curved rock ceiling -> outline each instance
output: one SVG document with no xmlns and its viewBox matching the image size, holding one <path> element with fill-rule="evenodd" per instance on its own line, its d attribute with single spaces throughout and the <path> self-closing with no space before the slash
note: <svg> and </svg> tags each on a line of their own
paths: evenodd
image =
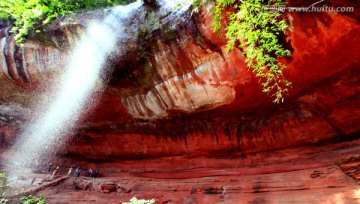
<svg viewBox="0 0 360 204">
<path fill-rule="evenodd" d="M 245 166 L 268 166 L 269 172 L 257 169 L 259 175 L 284 171 L 298 159 L 296 170 L 313 171 L 308 169 L 333 165 L 338 158 L 356 154 L 360 128 L 359 62 L 360 56 L 360 28 L 357 13 L 346 15 L 335 13 L 288 13 L 284 16 L 289 19 L 293 30 L 286 34 L 284 41 L 292 51 L 292 57 L 283 61 L 288 65 L 284 74 L 293 84 L 293 88 L 283 104 L 274 104 L 271 97 L 263 93 L 257 79 L 245 65 L 243 57 L 238 49 L 229 52 L 225 52 L 226 40 L 222 32 L 220 36 L 212 31 L 211 5 L 202 8 L 199 13 L 192 12 L 186 4 L 174 10 L 167 8 L 158 9 L 143 7 L 137 16 L 127 22 L 128 27 L 117 43 L 118 51 L 111 56 L 104 76 L 99 78 L 99 83 L 107 84 L 106 89 L 96 89 L 99 104 L 84 115 L 84 119 L 77 125 L 67 147 L 63 147 L 59 152 L 67 158 L 102 164 L 102 168 L 114 173 L 127 168 L 144 173 L 149 177 L 166 177 L 161 170 L 176 171 L 187 165 L 197 168 L 208 166 L 212 168 L 236 168 L 233 157 L 241 160 Z M 51 27 L 47 36 L 38 36 L 28 40 L 22 48 L 15 47 L 13 37 L 8 35 L 8 27 L 2 27 L 0 34 L 0 68 L 1 74 L 0 135 L 5 145 L 10 145 L 25 122 L 36 116 L 31 104 L 39 100 L 46 100 L 46 85 L 56 80 L 59 71 L 66 63 L 68 51 L 82 32 L 82 28 L 90 18 L 101 19 L 107 11 L 98 11 L 94 13 L 77 14 L 75 22 L 66 18 Z M 140 36 L 138 28 L 147 23 L 149 15 L 158 20 L 162 26 Z M 192 195 L 206 191 L 205 186 L 195 186 Z M 295 5 L 303 5 L 305 1 L 291 1 Z M 139 164 L 137 159 L 154 158 Z M 322 168 L 323 176 L 333 174 Z M 272 188 L 266 188 L 258 183 L 262 192 Z M 192 171 L 184 177 L 191 178 L 192 173 L 202 176 Z M 124 164 L 111 161 L 130 160 Z M 314 146 L 321 146 L 315 150 L 307 149 Z M 229 158 L 221 161 L 212 157 Z M 317 155 L 315 159 L 303 155 Z M 315 162 L 300 164 L 302 160 Z M 331 156 L 321 153 L 326 149 Z M 237 187 L 232 186 L 232 191 L 238 191 Z M 341 149 L 340 153 L 334 153 L 335 149 Z M 332 5 L 338 5 L 337 1 L 332 1 Z M 152 176 L 150 172 L 161 173 Z M 319 184 L 319 189 L 327 188 Z M 274 164 L 274 170 L 269 167 Z M 210 175 L 208 170 L 204 175 Z M 283 187 L 288 184 L 278 184 Z"/>
</svg>

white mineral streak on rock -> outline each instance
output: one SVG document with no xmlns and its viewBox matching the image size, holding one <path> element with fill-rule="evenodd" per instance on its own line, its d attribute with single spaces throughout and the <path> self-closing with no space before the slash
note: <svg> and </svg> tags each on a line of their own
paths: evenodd
<svg viewBox="0 0 360 204">
<path fill-rule="evenodd" d="M 165 112 L 165 107 L 161 101 L 157 99 L 155 95 L 152 90 L 146 94 L 145 101 L 146 106 L 156 115 L 163 115 L 167 112 Z"/>
<path fill-rule="evenodd" d="M 122 101 L 127 110 L 133 117 L 143 119 L 157 119 L 166 117 L 169 110 L 179 110 L 188 112 L 192 112 L 205 108 L 215 108 L 232 102 L 235 97 L 235 91 L 233 86 L 227 81 L 221 81 L 220 76 L 221 76 L 222 68 L 226 68 L 225 62 L 215 64 L 219 67 L 214 67 L 214 60 L 219 61 L 217 56 L 208 62 L 200 66 L 192 72 L 179 76 L 172 77 L 155 86 L 155 89 L 149 91 L 143 95 L 138 95 L 122 98 Z M 136 98 L 136 102 L 130 102 L 135 98 Z M 168 64 L 164 66 L 168 69 Z"/>
<path fill-rule="evenodd" d="M 166 87 L 161 83 L 161 84 L 156 85 L 155 87 L 161 100 L 165 103 L 167 107 L 172 107 L 172 104 L 167 94 L 167 93 L 164 88 Z"/>
</svg>

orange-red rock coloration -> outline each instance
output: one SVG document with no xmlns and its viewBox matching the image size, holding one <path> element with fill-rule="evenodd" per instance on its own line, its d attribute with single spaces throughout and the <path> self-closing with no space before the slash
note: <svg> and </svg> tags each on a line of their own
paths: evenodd
<svg viewBox="0 0 360 204">
<path fill-rule="evenodd" d="M 106 89 L 97 91 L 98 105 L 85 115 L 76 127 L 67 146 L 58 151 L 67 159 L 67 165 L 81 163 L 83 167 L 99 167 L 105 176 L 109 176 L 121 186 L 132 191 L 112 193 L 124 201 L 137 194 L 148 198 L 157 197 L 159 202 L 178 203 L 237 203 L 289 203 L 297 202 L 342 203 L 358 203 L 360 198 L 359 188 L 354 179 L 347 177 L 335 163 L 337 159 L 344 161 L 352 156 L 357 157 L 359 148 L 360 114 L 359 76 L 360 42 L 358 14 L 323 13 L 284 13 L 292 28 L 283 39 L 284 45 L 292 51 L 292 57 L 282 60 L 288 66 L 283 75 L 291 82 L 293 87 L 283 104 L 272 104 L 272 97 L 262 93 L 258 80 L 246 66 L 240 50 L 235 48 L 232 52 L 225 52 L 226 40 L 223 32 L 219 35 L 212 31 L 212 5 L 203 6 L 199 13 L 194 13 L 184 5 L 172 11 L 143 7 L 139 10 L 148 10 L 163 26 L 150 32 L 137 33 L 139 28 L 146 23 L 147 17 L 140 13 L 136 18 L 129 21 L 128 38 L 119 37 L 118 48 L 125 46 L 124 55 L 115 55 L 110 58 L 106 72 L 110 74 L 109 78 L 98 79 L 107 83 Z M 66 62 L 67 52 L 82 29 L 84 16 L 79 16 L 76 22 L 54 26 L 49 32 L 58 33 L 66 46 L 51 38 L 50 45 L 31 40 L 20 49 L 15 46 L 11 36 L 3 35 L 0 44 L 0 69 L 3 76 L 0 100 L 8 110 L 22 110 L 15 114 L 0 107 L 0 139 L 10 145 L 12 140 L 31 117 L 36 117 L 36 113 L 31 112 L 29 101 L 38 99 L 36 94 L 43 94 L 43 84 L 56 80 L 57 72 Z M 49 190 L 43 193 L 55 202 L 61 203 L 58 197 Z M 109 202 L 116 202 L 117 197 L 111 197 L 111 192 L 107 198 Z M 93 194 L 93 199 L 102 202 L 100 194 Z M 75 192 L 64 191 L 74 197 L 79 195 Z M 291 2 L 295 5 L 301 5 L 307 2 Z M 92 199 L 86 199 L 77 201 L 85 203 Z M 160 6 L 164 6 L 164 1 L 159 1 Z"/>
</svg>

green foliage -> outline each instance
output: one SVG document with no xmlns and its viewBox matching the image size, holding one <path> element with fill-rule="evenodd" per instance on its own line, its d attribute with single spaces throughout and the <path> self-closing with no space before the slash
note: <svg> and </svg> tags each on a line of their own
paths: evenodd
<svg viewBox="0 0 360 204">
<path fill-rule="evenodd" d="M 19 204 L 47 204 L 47 202 L 44 197 L 39 197 L 39 198 L 32 195 L 28 195 L 28 196 L 23 197 L 18 201 L 14 203 Z M 6 180 L 6 175 L 4 172 L 0 172 L 0 189 L 3 189 L 7 187 Z M 5 193 L 2 193 L 1 197 L 0 198 L 0 204 L 10 204 L 10 202 L 6 197 Z M 12 201 L 11 203 L 13 203 Z"/>
<path fill-rule="evenodd" d="M 0 19 L 6 19 L 12 21 L 14 25 L 11 31 L 15 34 L 15 38 L 18 43 L 22 43 L 29 34 L 29 30 L 33 30 L 37 32 L 41 32 L 44 26 L 48 24 L 58 17 L 64 15 L 69 14 L 75 12 L 79 12 L 99 8 L 132 2 L 134 0 L 0 0 Z"/>
<path fill-rule="evenodd" d="M 130 199 L 130 202 L 122 202 L 122 204 L 153 204 L 155 203 L 155 199 L 148 200 L 144 200 L 144 199 L 139 200 L 135 197 L 134 197 Z"/>
<path fill-rule="evenodd" d="M 141 62 L 141 59 L 146 58 L 146 55 L 150 54 L 148 51 L 152 37 L 154 32 L 162 28 L 162 25 L 160 21 L 160 17 L 156 16 L 154 12 L 143 11 L 142 13 L 141 11 L 141 17 L 143 17 L 143 21 L 139 24 L 139 28 L 137 34 L 136 32 L 136 36 L 138 39 L 139 44 L 138 57 Z"/>
<path fill-rule="evenodd" d="M 0 172 L 0 190 L 1 190 L 7 187 L 6 179 L 6 175 L 5 172 Z M 0 204 L 8 204 L 9 202 L 9 201 L 6 197 L 5 193 L 1 191 L 0 192 L 2 192 L 2 195 L 0 197 Z"/>
<path fill-rule="evenodd" d="M 6 176 L 5 172 L 0 172 L 0 189 L 2 189 L 6 187 L 7 186 L 6 183 Z"/>
<path fill-rule="evenodd" d="M 192 5 L 195 9 L 197 9 L 201 6 L 199 5 L 204 1 L 202 0 L 193 0 Z"/>
<path fill-rule="evenodd" d="M 1 197 L 0 200 L 0 204 L 9 204 L 9 200 L 3 197 Z"/>
<path fill-rule="evenodd" d="M 46 204 L 48 203 L 45 198 L 41 197 L 36 197 L 32 195 L 27 195 L 29 196 L 22 197 L 19 202 L 16 203 L 19 204 Z"/>
<path fill-rule="evenodd" d="M 278 6 L 286 4 L 281 0 L 242 0 L 238 1 L 232 0 L 216 0 L 216 4 L 214 10 L 214 22 L 213 27 L 214 31 L 220 31 L 221 25 L 222 15 L 226 7 L 231 6 L 234 8 L 227 13 L 229 19 L 229 23 L 226 27 L 226 37 L 228 38 L 227 47 L 228 52 L 237 46 L 241 49 L 248 67 L 251 67 L 256 76 L 260 78 L 261 85 L 263 86 L 263 92 L 273 94 L 275 104 L 284 100 L 284 96 L 289 90 L 291 83 L 283 77 L 282 72 L 287 67 L 276 59 L 290 56 L 291 52 L 283 47 L 279 41 L 279 36 L 290 28 L 284 19 L 281 19 L 281 13 L 267 10 L 269 5 Z"/>
<path fill-rule="evenodd" d="M 144 11 L 140 14 L 144 17 L 144 21 L 143 23 L 139 25 L 139 31 L 138 35 L 145 37 L 146 37 L 146 40 L 149 40 L 151 36 L 152 33 L 156 30 L 160 29 L 162 25 L 161 25 L 159 17 L 156 17 L 154 12 L 150 12 Z"/>
</svg>

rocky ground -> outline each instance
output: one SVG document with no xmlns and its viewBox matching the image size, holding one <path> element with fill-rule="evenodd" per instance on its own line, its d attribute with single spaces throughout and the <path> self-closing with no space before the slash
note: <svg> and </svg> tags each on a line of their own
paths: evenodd
<svg viewBox="0 0 360 204">
<path fill-rule="evenodd" d="M 212 9 L 210 4 L 195 14 L 185 4 L 176 9 L 165 5 L 168 1 L 159 1 L 161 10 L 142 6 L 137 15 L 125 22 L 127 28 L 117 41 L 117 52 L 125 54 L 109 59 L 107 70 L 112 70 L 106 88 L 94 90 L 94 97 L 100 100 L 93 110 L 83 114 L 83 119 L 67 137 L 70 141 L 54 153 L 62 156 L 56 159 L 63 169 L 57 180 L 47 181 L 49 174 L 41 173 L 52 158 L 47 156 L 41 169 L 35 172 L 10 165 L 9 180 L 11 187 L 7 195 L 16 197 L 31 193 L 46 197 L 50 203 L 119 203 L 128 200 L 134 196 L 146 199 L 155 198 L 157 203 L 354 203 L 360 203 L 359 169 L 360 131 L 360 99 L 359 72 L 360 60 L 358 11 L 348 14 L 328 12 L 314 13 L 290 13 L 285 16 L 290 22 L 293 29 L 285 35 L 283 41 L 292 52 L 292 57 L 283 61 L 287 66 L 284 76 L 293 83 L 293 88 L 283 104 L 272 104 L 272 98 L 262 93 L 258 80 L 249 70 L 240 51 L 225 52 L 226 36 L 212 32 Z M 41 115 L 32 104 L 43 103 L 53 100 L 48 93 L 49 85 L 59 80 L 59 72 L 67 62 L 69 50 L 80 35 L 87 19 L 99 19 L 103 11 L 66 18 L 52 27 L 46 35 L 49 41 L 65 46 L 56 48 L 32 38 L 19 50 L 6 25 L 0 25 L 0 47 L 4 50 L 0 54 L 0 164 L 14 164 L 14 154 L 8 151 L 28 123 Z M 85 175 L 75 181 L 65 175 L 69 166 L 100 169 L 101 177 L 93 181 Z M 329 5 L 359 4 L 333 0 Z M 309 6 L 307 1 L 294 1 L 290 5 Z M 145 26 L 154 21 L 163 28 Z M 140 28 L 145 29 L 142 39 L 137 34 Z M 99 76 L 99 81 L 108 81 Z"/>
<path fill-rule="evenodd" d="M 51 175 L 22 171 L 22 177 L 17 179 L 13 186 L 18 186 L 17 194 L 24 195 L 31 193 L 39 196 L 43 196 L 51 203 L 121 203 L 135 197 L 143 199 L 155 198 L 156 203 L 330 203 L 360 203 L 360 190 L 358 173 L 360 169 L 359 155 L 360 149 L 360 139 L 336 144 L 302 147 L 253 154 L 246 157 L 239 157 L 235 155 L 219 158 L 200 157 L 194 158 L 182 158 L 178 157 L 125 161 L 117 161 L 110 164 L 99 164 L 102 168 L 109 167 L 101 173 L 101 177 L 94 179 L 84 176 L 74 179 L 65 175 L 65 171 L 55 179 L 51 181 L 45 180 Z"/>
</svg>

